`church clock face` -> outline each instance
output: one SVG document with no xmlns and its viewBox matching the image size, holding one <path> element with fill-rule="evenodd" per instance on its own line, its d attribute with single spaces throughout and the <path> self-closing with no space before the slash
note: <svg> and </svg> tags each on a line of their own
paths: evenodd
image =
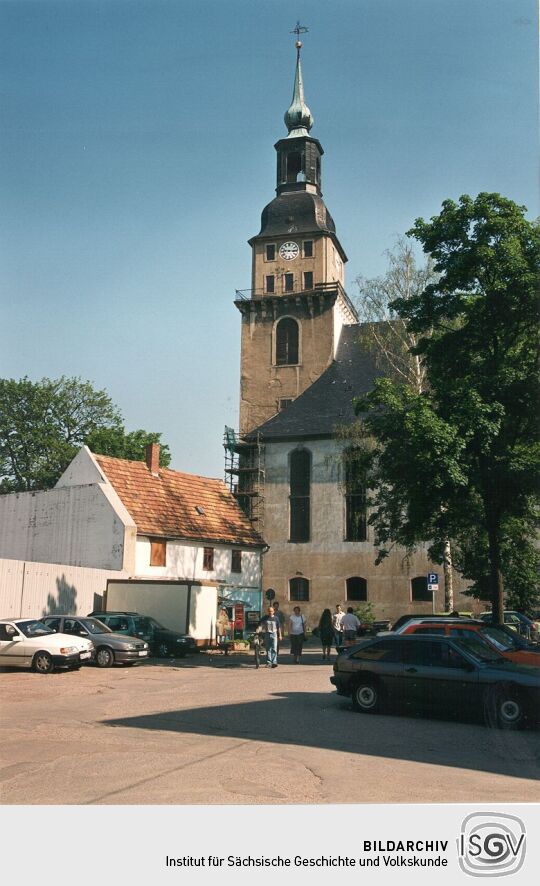
<svg viewBox="0 0 540 886">
<path fill-rule="evenodd" d="M 293 260 L 298 257 L 299 253 L 299 248 L 298 244 L 292 241 L 289 241 L 283 244 L 282 244 L 279 250 L 279 254 L 281 258 L 287 261 Z"/>
</svg>

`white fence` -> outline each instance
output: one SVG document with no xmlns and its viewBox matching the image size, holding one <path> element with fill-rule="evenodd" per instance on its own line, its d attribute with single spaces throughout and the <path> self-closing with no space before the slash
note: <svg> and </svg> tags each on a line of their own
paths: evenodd
<svg viewBox="0 0 540 886">
<path fill-rule="evenodd" d="M 126 573 L 91 568 L 5 559 L 0 559 L 0 618 L 16 618 L 21 617 L 38 618 L 47 614 L 60 613 L 85 615 L 100 606 L 107 584 L 107 578 L 124 578 Z"/>
</svg>

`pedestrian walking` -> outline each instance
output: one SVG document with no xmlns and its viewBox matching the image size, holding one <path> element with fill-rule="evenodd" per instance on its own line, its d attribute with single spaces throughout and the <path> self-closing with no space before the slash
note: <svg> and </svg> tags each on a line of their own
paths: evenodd
<svg viewBox="0 0 540 886">
<path fill-rule="evenodd" d="M 339 651 L 343 644 L 343 632 L 342 621 L 344 614 L 343 610 L 340 604 L 336 604 L 336 610 L 332 617 L 332 622 L 334 634 L 334 639 L 336 651 L 339 655 Z"/>
<path fill-rule="evenodd" d="M 269 606 L 267 610 L 267 614 L 261 619 L 260 626 L 265 635 L 265 645 L 267 653 L 267 667 L 274 668 L 278 666 L 278 643 L 282 638 L 282 634 L 279 620 L 276 616 L 275 611 L 273 606 Z"/>
<path fill-rule="evenodd" d="M 357 631 L 360 625 L 360 621 L 355 614 L 352 607 L 348 607 L 341 621 L 344 643 L 346 647 L 353 645 L 357 638 Z"/>
<path fill-rule="evenodd" d="M 274 613 L 279 622 L 281 635 L 281 639 L 283 639 L 285 632 L 285 616 L 280 607 L 279 601 L 275 600 L 273 602 Z M 278 640 L 277 651 L 279 655 L 280 640 Z"/>
<path fill-rule="evenodd" d="M 304 642 L 306 638 L 306 625 L 304 616 L 301 613 L 300 606 L 295 606 L 289 620 L 289 632 L 291 651 L 293 658 L 293 663 L 299 664 Z"/>
<path fill-rule="evenodd" d="M 319 633 L 322 649 L 322 660 L 330 660 L 331 647 L 335 637 L 334 623 L 330 609 L 326 607 L 321 616 L 319 622 Z"/>
</svg>

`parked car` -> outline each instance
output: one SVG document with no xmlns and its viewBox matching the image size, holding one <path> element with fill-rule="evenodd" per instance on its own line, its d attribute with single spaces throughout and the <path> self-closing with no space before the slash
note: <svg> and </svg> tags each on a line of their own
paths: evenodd
<svg viewBox="0 0 540 886">
<path fill-rule="evenodd" d="M 465 712 L 477 714 L 481 711 L 487 723 L 515 729 L 528 718 L 536 720 L 540 709 L 540 671 L 534 668 L 518 666 L 508 661 L 474 637 L 464 640 L 435 636 L 388 635 L 363 641 L 345 651 L 334 663 L 334 673 L 330 680 L 340 694 L 351 696 L 354 709 L 372 714 L 386 703 L 411 709 L 436 710 L 458 717 Z"/>
<path fill-rule="evenodd" d="M 131 664 L 139 663 L 147 658 L 149 653 L 148 643 L 140 638 L 114 633 L 102 622 L 94 618 L 63 615 L 43 617 L 43 622 L 54 631 L 66 634 L 88 638 L 93 642 L 94 652 L 92 659 L 101 668 L 110 667 L 114 664 Z"/>
<path fill-rule="evenodd" d="M 400 616 L 392 625 L 390 630 L 394 632 L 398 631 L 406 623 L 420 618 L 425 619 L 443 619 L 445 620 L 449 618 L 470 618 L 472 613 L 459 613 L 458 616 L 452 615 L 448 613 L 427 613 L 409 614 L 411 613 Z"/>
<path fill-rule="evenodd" d="M 486 643 L 488 647 L 500 654 L 505 658 L 518 664 L 531 666 L 540 668 L 540 646 L 529 644 L 513 631 L 505 626 L 490 624 L 480 620 L 459 619 L 443 621 L 422 620 L 407 622 L 400 630 L 401 634 L 441 635 L 466 640 L 472 634 Z"/>
<path fill-rule="evenodd" d="M 540 635 L 534 622 L 526 616 L 519 612 L 507 610 L 503 612 L 504 623 L 519 634 L 532 642 L 537 643 L 540 641 Z M 493 621 L 493 615 L 491 611 L 480 614 L 479 618 L 487 622 Z"/>
<path fill-rule="evenodd" d="M 93 612 L 89 616 L 97 618 L 116 633 L 125 634 L 144 639 L 149 645 L 152 654 L 161 657 L 172 657 L 184 658 L 188 652 L 196 651 L 195 641 L 187 635 L 166 628 L 154 619 L 135 612 L 115 611 L 113 612 Z"/>
<path fill-rule="evenodd" d="M 79 669 L 84 661 L 90 660 L 93 652 L 93 645 L 89 639 L 54 632 L 40 620 L 30 619 L 1 619 L 0 624 L 0 665 L 4 666 L 30 668 L 39 673 L 50 673 L 56 668 Z"/>
</svg>

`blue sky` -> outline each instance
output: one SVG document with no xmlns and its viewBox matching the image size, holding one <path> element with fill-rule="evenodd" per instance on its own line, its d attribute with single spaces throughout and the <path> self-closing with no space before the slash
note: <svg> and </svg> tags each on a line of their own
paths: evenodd
<svg viewBox="0 0 540 886">
<path fill-rule="evenodd" d="M 240 316 L 233 304 L 235 290 L 250 286 L 250 250 L 245 241 L 259 230 L 260 212 L 275 194 L 275 141 L 285 134 L 283 115 L 291 99 L 295 56 L 291 31 L 297 18 L 311 30 L 304 40 L 303 64 L 306 99 L 315 118 L 313 133 L 324 145 L 323 192 L 348 256 L 347 289 L 354 296 L 354 278 L 384 273 L 385 251 L 419 217 L 437 214 L 444 198 L 495 190 L 528 207 L 530 218 L 538 216 L 537 19 L 535 0 L 298 0 L 294 6 L 281 0 L 104 0 L 0 0 L 1 87 L 0 178 L 0 275 L 3 328 L 0 368 L 3 377 L 78 375 L 107 390 L 123 412 L 128 429 L 160 430 L 172 449 L 174 468 L 222 477 L 222 426 L 238 424 Z"/>
</svg>

